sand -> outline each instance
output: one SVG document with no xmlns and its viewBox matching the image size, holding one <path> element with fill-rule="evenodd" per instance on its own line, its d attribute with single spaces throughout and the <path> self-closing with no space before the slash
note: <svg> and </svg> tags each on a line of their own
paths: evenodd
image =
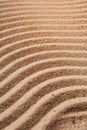
<svg viewBox="0 0 87 130">
<path fill-rule="evenodd" d="M 4 0 L 0 0 L 0 130 L 87 130 L 87 0 L 54 0 Z"/>
</svg>

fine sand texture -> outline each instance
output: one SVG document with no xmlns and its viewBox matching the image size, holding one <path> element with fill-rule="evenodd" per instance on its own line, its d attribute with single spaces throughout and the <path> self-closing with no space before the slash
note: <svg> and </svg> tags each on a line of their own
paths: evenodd
<svg viewBox="0 0 87 130">
<path fill-rule="evenodd" d="M 87 0 L 0 0 L 0 130 L 87 130 Z"/>
</svg>

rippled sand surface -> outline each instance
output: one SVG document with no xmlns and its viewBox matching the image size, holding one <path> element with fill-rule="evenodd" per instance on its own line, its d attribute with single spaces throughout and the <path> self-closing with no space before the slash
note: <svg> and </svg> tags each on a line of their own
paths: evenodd
<svg viewBox="0 0 87 130">
<path fill-rule="evenodd" d="M 87 130 L 87 0 L 30 0 L 0 0 L 0 130 Z"/>
</svg>

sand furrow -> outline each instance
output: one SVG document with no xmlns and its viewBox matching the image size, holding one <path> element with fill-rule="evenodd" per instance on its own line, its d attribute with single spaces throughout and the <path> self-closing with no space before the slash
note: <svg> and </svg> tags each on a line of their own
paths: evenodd
<svg viewBox="0 0 87 130">
<path fill-rule="evenodd" d="M 30 99 L 28 98 L 32 96 L 35 94 L 38 94 L 36 93 L 42 89 L 44 90 L 44 86 L 45 88 L 46 86 L 45 91 L 43 94 L 40 95 L 46 94 L 44 93 L 48 93 L 47 92 L 46 88 L 48 88 L 49 91 L 53 91 L 54 90 L 58 88 L 58 86 L 60 87 L 59 88 L 63 86 L 64 88 L 66 85 L 67 84 L 61 84 L 62 86 L 59 86 L 59 84 L 64 80 L 69 83 L 69 80 L 73 80 L 72 81 L 71 83 L 73 83 L 69 85 L 73 85 L 72 84 L 76 85 L 77 84 L 78 86 L 80 81 L 80 86 L 84 81 L 84 86 L 86 82 L 87 84 L 86 80 L 87 76 L 65 76 L 65 78 L 63 77 L 58 78 L 60 77 L 58 77 L 53 79 L 47 80 L 46 81 L 41 83 L 29 91 L 27 91 L 27 93 L 15 103 L 9 108 L 7 110 L 0 114 L 0 122 L 2 120 L 7 116 L 12 114 L 14 110 L 15 111 L 17 108 L 21 108 L 17 106 L 19 106 L 23 104 L 23 102 L 27 102 L 25 101 Z M 28 119 L 29 116 L 25 114 L 27 117 Z M 55 84 L 55 87 L 51 87 L 54 85 Z M 21 85 L 23 86 L 23 82 Z M 59 83 L 56 83 L 57 81 Z M 53 84 L 54 81 L 55 83 Z M 52 86 L 51 84 L 52 83 Z M 50 90 L 49 89 L 50 87 Z"/>
</svg>

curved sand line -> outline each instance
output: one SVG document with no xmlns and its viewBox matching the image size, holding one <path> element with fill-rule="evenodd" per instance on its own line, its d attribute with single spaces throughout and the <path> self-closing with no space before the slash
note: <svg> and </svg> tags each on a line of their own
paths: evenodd
<svg viewBox="0 0 87 130">
<path fill-rule="evenodd" d="M 30 91 L 29 89 L 29 93 L 28 91 L 22 98 L 22 99 L 21 101 L 21 97 L 15 104 L 14 102 L 14 105 L 13 105 L 8 109 L 2 113 L 0 115 L 0 122 L 2 120 L 7 116 L 9 115 L 7 114 L 11 114 L 14 110 L 15 112 L 15 109 L 17 109 L 20 104 L 24 102 L 23 101 L 26 102 L 25 101 L 28 97 L 28 100 L 30 96 L 31 98 L 31 94 L 33 97 L 33 93 L 34 94 L 42 88 L 48 84 L 53 83 L 51 82 L 59 81 L 64 79 L 65 80 L 73 78 L 74 79 L 81 79 L 86 80 L 87 78 L 87 76 L 81 75 L 83 76 L 79 75 L 81 76 L 77 75 L 79 76 L 74 76 L 70 75 L 72 76 L 66 76 L 62 77 L 64 76 L 61 77 L 57 77 L 53 79 L 47 80 L 46 81 L 41 83 L 35 87 L 33 87 Z M 24 84 L 18 83 L 22 86 L 26 83 L 22 81 L 23 83 Z M 27 78 L 24 80 L 28 80 L 28 76 Z M 25 98 L 24 99 L 24 101 L 23 98 L 24 97 L 27 97 Z M 15 107 L 13 106 L 15 105 Z M 9 109 L 9 113 L 8 111 Z"/>
</svg>

